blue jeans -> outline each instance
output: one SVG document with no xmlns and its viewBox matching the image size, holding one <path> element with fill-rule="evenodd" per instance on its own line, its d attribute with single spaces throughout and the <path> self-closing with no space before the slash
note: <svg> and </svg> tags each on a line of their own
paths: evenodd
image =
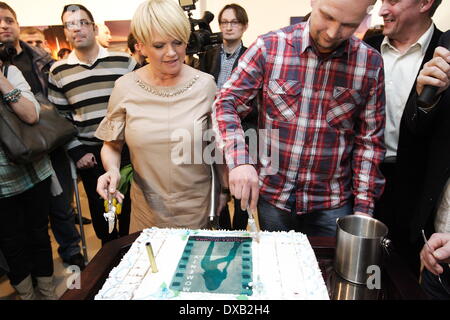
<svg viewBox="0 0 450 320">
<path fill-rule="evenodd" d="M 58 252 L 60 256 L 63 260 L 69 260 L 70 257 L 81 252 L 79 244 L 81 239 L 80 235 L 75 225 L 74 216 L 74 212 L 71 204 L 74 192 L 73 180 L 72 180 L 69 160 L 62 146 L 51 153 L 51 159 L 53 167 L 63 190 L 63 193 L 57 196 L 51 197 L 49 218 L 51 227 L 56 240 L 59 245 Z"/>
<path fill-rule="evenodd" d="M 296 214 L 295 206 L 292 206 L 291 212 L 284 211 L 274 206 L 263 199 L 260 198 L 258 206 L 258 214 L 261 230 L 272 231 L 287 231 L 294 230 L 305 234 L 309 236 L 323 236 L 336 237 L 336 219 L 348 215 L 352 214 L 353 206 L 350 202 L 339 208 L 317 211 L 300 215 Z"/>
</svg>

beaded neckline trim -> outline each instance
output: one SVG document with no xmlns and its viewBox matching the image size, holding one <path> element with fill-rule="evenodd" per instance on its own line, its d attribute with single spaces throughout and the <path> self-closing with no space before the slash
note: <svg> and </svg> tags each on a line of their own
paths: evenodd
<svg viewBox="0 0 450 320">
<path fill-rule="evenodd" d="M 173 97 L 181 94 L 185 92 L 190 89 L 199 78 L 199 75 L 194 75 L 196 76 L 187 83 L 181 87 L 173 90 L 163 90 L 157 89 L 148 85 L 139 79 L 136 79 L 137 84 L 142 88 L 152 94 L 163 97 Z"/>
</svg>

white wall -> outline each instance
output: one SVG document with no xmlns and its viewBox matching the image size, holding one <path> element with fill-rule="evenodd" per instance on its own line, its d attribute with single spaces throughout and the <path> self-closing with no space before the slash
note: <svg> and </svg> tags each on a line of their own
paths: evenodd
<svg viewBox="0 0 450 320">
<path fill-rule="evenodd" d="M 65 4 L 76 3 L 86 6 L 92 13 L 96 22 L 100 23 L 106 20 L 127 20 L 131 18 L 139 4 L 144 1 L 140 0 L 56 0 L 6 0 L 7 3 L 16 11 L 20 26 L 27 26 L 54 25 L 61 25 L 60 15 Z"/>
<path fill-rule="evenodd" d="M 310 0 L 200 0 L 197 4 L 198 10 L 208 10 L 217 15 L 221 8 L 226 4 L 234 2 L 240 4 L 247 10 L 249 17 L 249 28 L 244 35 L 244 43 L 249 46 L 256 38 L 260 34 L 288 25 L 290 16 L 302 16 L 306 14 L 310 11 Z M 68 0 L 6 0 L 7 3 L 12 6 L 18 15 L 19 23 L 23 26 L 56 25 L 61 23 L 60 18 L 61 11 L 64 5 L 71 2 Z M 96 21 L 101 23 L 105 20 L 127 20 L 131 18 L 137 7 L 143 0 L 78 0 L 73 2 L 85 5 L 93 14 Z M 444 30 L 450 29 L 450 1 L 444 0 L 435 15 L 434 19 L 438 27 Z M 214 31 L 218 31 L 217 16 L 211 25 Z M 372 24 L 380 23 L 381 19 L 373 19 Z M 380 0 L 375 9 L 375 15 L 377 15 Z M 199 17 L 199 13 L 195 13 L 194 17 Z"/>
</svg>

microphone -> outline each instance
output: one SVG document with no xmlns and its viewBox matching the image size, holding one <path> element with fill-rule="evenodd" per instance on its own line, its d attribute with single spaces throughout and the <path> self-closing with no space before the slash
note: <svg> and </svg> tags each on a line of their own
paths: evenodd
<svg viewBox="0 0 450 320">
<path fill-rule="evenodd" d="M 421 94 L 418 98 L 418 103 L 419 107 L 423 108 L 427 108 L 431 107 L 434 101 L 435 96 L 439 88 L 431 85 L 426 85 L 423 90 Z M 438 46 L 444 47 L 449 50 L 450 50 L 450 30 L 449 30 L 444 33 L 440 37 Z"/>
</svg>

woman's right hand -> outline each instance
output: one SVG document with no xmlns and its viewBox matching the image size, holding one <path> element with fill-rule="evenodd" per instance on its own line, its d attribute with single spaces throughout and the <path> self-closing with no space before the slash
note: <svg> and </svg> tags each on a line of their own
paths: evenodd
<svg viewBox="0 0 450 320">
<path fill-rule="evenodd" d="M 104 200 L 108 200 L 108 193 L 115 197 L 121 204 L 125 196 L 117 190 L 117 186 L 118 186 L 121 178 L 119 169 L 114 169 L 108 171 L 102 175 L 98 178 L 97 187 L 97 192 Z"/>
</svg>

